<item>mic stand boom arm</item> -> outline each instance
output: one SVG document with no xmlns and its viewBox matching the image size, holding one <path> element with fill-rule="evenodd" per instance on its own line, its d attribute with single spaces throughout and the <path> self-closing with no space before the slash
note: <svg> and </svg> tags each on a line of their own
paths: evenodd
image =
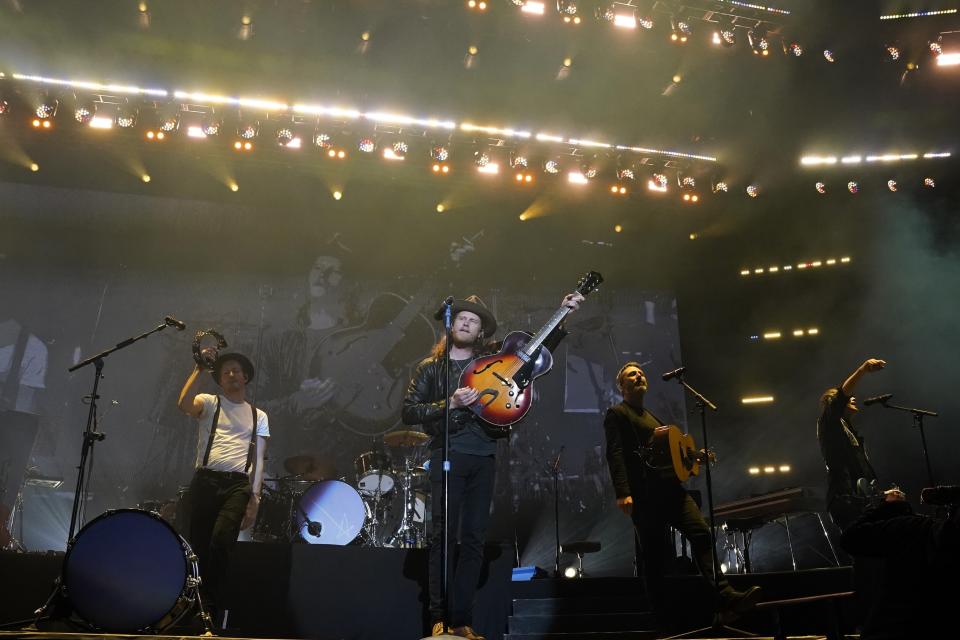
<svg viewBox="0 0 960 640">
<path fill-rule="evenodd" d="M 928 452 L 923 423 L 924 416 L 937 417 L 939 413 L 932 411 L 891 404 L 887 402 L 881 403 L 885 408 L 909 412 L 913 415 L 913 426 L 917 428 L 920 434 L 922 449 L 928 477 L 929 486 L 936 486 Z"/>
</svg>

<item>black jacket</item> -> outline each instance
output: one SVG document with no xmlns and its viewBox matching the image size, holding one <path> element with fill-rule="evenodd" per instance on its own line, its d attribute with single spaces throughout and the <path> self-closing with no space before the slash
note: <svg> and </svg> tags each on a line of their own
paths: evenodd
<svg viewBox="0 0 960 640">
<path fill-rule="evenodd" d="M 425 432 L 434 437 L 430 447 L 435 448 L 443 446 L 442 435 L 444 428 L 443 421 L 446 402 L 444 384 L 446 368 L 443 358 L 428 357 L 419 363 L 409 384 L 402 406 L 402 422 L 407 425 L 421 424 Z M 509 429 L 500 429 L 486 424 L 471 411 L 464 408 L 451 410 L 450 421 L 450 431 L 454 433 L 464 428 L 472 422 L 479 425 L 492 437 L 506 437 L 509 433 Z M 543 346 L 552 352 L 558 344 L 568 333 L 561 325 L 554 329 L 543 342 Z M 478 353 L 475 357 L 496 353 L 500 348 L 500 343 L 493 343 Z"/>
<path fill-rule="evenodd" d="M 646 464 L 643 449 L 648 444 L 656 428 L 664 423 L 647 409 L 640 415 L 626 403 L 622 402 L 609 408 L 605 416 L 604 425 L 606 444 L 606 457 L 617 499 L 632 496 L 635 501 L 646 500 L 651 489 L 661 493 L 664 485 L 672 485 L 681 486 L 675 481 L 671 482 L 650 471 Z"/>
</svg>

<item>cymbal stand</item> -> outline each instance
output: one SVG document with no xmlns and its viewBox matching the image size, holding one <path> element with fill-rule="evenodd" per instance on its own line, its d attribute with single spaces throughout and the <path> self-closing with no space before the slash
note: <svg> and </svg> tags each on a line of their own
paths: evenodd
<svg viewBox="0 0 960 640">
<path fill-rule="evenodd" d="M 401 548 L 416 548 L 420 538 L 416 525 L 416 502 L 414 493 L 412 489 L 412 467 L 410 457 L 405 455 L 405 469 L 401 477 L 404 505 L 401 521 L 396 531 L 390 540 L 392 545 L 397 545 Z"/>
</svg>

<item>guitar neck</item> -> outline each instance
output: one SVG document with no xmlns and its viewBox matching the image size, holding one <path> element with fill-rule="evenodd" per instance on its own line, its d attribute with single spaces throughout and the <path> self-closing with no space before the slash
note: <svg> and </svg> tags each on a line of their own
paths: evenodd
<svg viewBox="0 0 960 640">
<path fill-rule="evenodd" d="M 564 319 L 570 313 L 569 307 L 561 306 L 548 321 L 525 346 L 522 351 L 526 356 L 531 357 L 540 347 L 543 342 L 550 334 Z"/>
</svg>

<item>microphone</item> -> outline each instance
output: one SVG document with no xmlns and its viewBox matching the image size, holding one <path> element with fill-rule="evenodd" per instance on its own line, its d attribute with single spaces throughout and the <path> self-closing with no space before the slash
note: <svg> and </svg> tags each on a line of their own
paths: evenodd
<svg viewBox="0 0 960 640">
<path fill-rule="evenodd" d="M 672 371 L 665 373 L 661 376 L 663 381 L 668 381 L 672 379 L 682 375 L 685 371 L 685 367 L 680 367 Z"/>
<path fill-rule="evenodd" d="M 186 323 L 182 322 L 171 316 L 166 316 L 164 319 L 164 323 L 168 326 L 176 327 L 178 331 L 182 331 L 186 329 Z"/>
<path fill-rule="evenodd" d="M 321 533 L 322 529 L 322 524 L 319 522 L 310 520 L 307 524 L 307 530 L 309 534 L 313 537 L 319 537 Z"/>
<path fill-rule="evenodd" d="M 435 320 L 443 320 L 445 312 L 447 307 L 453 304 L 454 300 L 454 296 L 448 296 L 443 302 L 433 316 Z"/>
<path fill-rule="evenodd" d="M 866 398 L 863 402 L 864 405 L 867 406 L 877 403 L 885 404 L 889 400 L 893 397 L 893 394 L 882 394 L 874 397 Z"/>
</svg>

